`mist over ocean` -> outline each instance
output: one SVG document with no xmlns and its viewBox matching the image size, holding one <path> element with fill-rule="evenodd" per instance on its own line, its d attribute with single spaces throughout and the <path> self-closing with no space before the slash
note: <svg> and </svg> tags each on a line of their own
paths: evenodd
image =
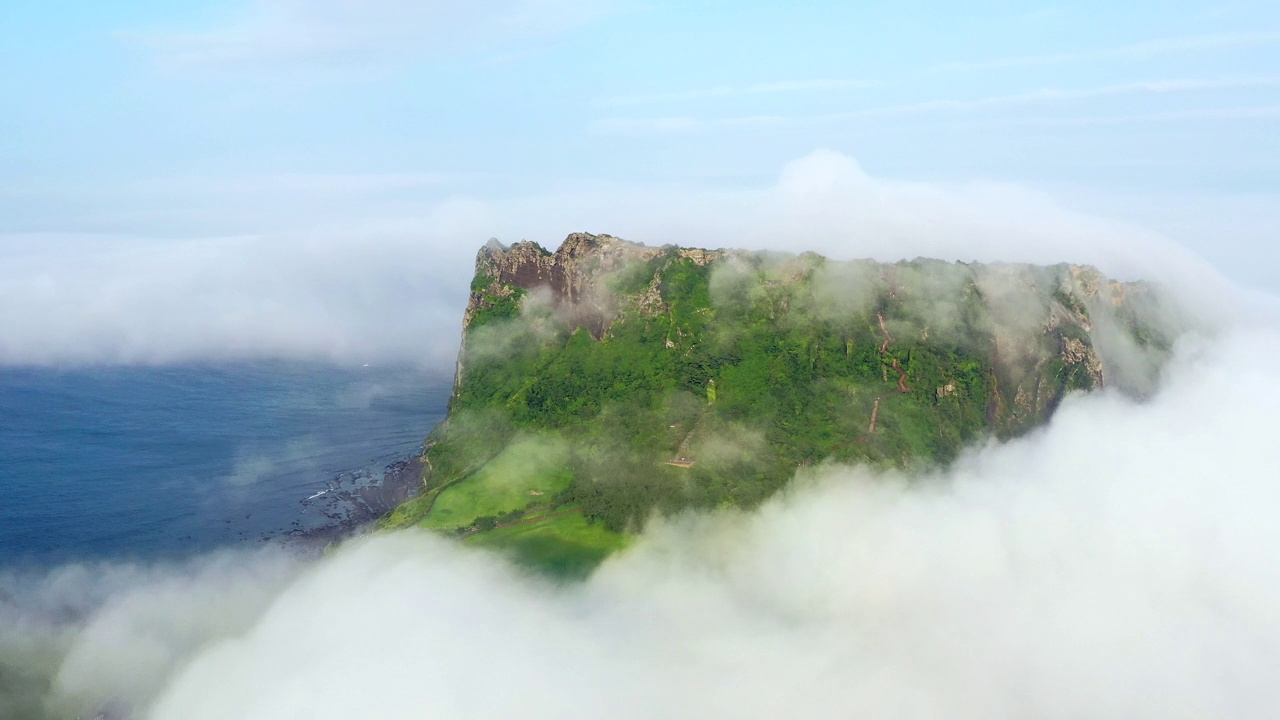
<svg viewBox="0 0 1280 720">
<path fill-rule="evenodd" d="M 0 566 L 33 568 L 81 560 L 187 557 L 221 547 L 261 544 L 267 539 L 335 523 L 350 509 L 334 499 L 339 492 L 379 478 L 386 465 L 414 454 L 433 425 L 443 417 L 450 389 L 449 379 L 401 367 L 341 367 L 293 362 L 242 362 L 158 367 L 99 367 L 83 369 L 5 368 L 0 375 Z"/>
</svg>

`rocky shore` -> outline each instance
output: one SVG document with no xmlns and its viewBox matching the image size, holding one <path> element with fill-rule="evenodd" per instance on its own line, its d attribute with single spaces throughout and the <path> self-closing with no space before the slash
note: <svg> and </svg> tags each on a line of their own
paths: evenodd
<svg viewBox="0 0 1280 720">
<path fill-rule="evenodd" d="M 326 488 L 301 502 L 304 513 L 314 513 L 325 519 L 307 527 L 300 519 L 294 521 L 291 528 L 282 533 L 263 536 L 264 541 L 278 538 L 289 544 L 299 545 L 305 548 L 322 548 L 370 530 L 378 520 L 390 513 L 395 507 L 418 494 L 422 487 L 423 458 L 420 453 L 387 464 L 380 473 L 364 471 L 336 476 L 327 482 Z"/>
</svg>

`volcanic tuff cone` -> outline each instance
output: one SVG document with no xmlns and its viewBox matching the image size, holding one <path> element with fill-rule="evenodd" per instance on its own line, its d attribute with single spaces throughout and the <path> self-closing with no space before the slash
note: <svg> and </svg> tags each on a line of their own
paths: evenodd
<svg viewBox="0 0 1280 720">
<path fill-rule="evenodd" d="M 427 493 L 397 511 L 394 521 L 475 533 L 478 526 L 537 525 L 539 516 L 568 517 L 613 531 L 637 528 L 651 512 L 684 507 L 758 503 L 788 481 L 798 467 L 829 460 L 891 466 L 946 462 L 983 435 L 1010 436 L 1044 423 L 1067 394 L 1109 386 L 1136 393 L 1148 391 L 1177 331 L 1165 319 L 1155 286 L 1114 282 L 1090 266 L 961 263 L 922 259 L 893 263 L 830 260 L 817 255 L 646 246 L 605 235 L 575 233 L 552 254 L 535 243 L 487 244 L 478 252 L 449 417 L 428 439 Z M 481 487 L 497 462 L 506 474 L 502 490 Z M 472 504 L 450 501 L 464 489 Z M 515 458 L 537 445 L 537 458 Z"/>
</svg>

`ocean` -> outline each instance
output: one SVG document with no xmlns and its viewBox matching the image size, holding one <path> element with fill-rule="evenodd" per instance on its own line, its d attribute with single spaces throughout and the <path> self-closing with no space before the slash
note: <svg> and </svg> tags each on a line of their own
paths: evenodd
<svg viewBox="0 0 1280 720">
<path fill-rule="evenodd" d="M 352 491 L 379 481 L 389 466 L 418 452 L 427 433 L 445 415 L 451 380 L 406 368 L 345 368 L 295 362 L 241 362 L 160 367 L 0 368 L 0 567 L 34 568 L 87 560 L 143 560 L 186 557 L 228 546 L 246 546 L 334 526 L 352 516 Z"/>
</svg>

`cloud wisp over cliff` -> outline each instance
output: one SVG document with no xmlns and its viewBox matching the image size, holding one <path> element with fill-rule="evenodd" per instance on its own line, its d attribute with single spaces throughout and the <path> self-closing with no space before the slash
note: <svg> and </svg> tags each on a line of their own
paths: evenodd
<svg viewBox="0 0 1280 720">
<path fill-rule="evenodd" d="M 461 196 L 406 209 L 292 208 L 293 216 L 261 221 L 261 227 L 292 227 L 293 231 L 237 230 L 235 236 L 169 240 L 92 236 L 0 236 L 0 364 L 156 364 L 212 360 L 273 358 L 330 361 L 346 364 L 405 363 L 451 372 L 476 248 L 491 235 L 507 242 L 531 238 L 553 248 L 570 230 L 604 232 L 648 244 L 819 252 L 837 258 L 867 257 L 890 261 L 921 256 L 957 260 L 1092 263 L 1117 279 L 1142 278 L 1225 288 L 1214 270 L 1180 247 L 1138 227 L 1071 212 L 1042 195 L 1008 185 L 909 182 L 871 177 L 846 155 L 819 150 L 785 166 L 777 180 L 764 186 L 731 189 L 626 187 L 568 190 L 497 200 Z"/>
<path fill-rule="evenodd" d="M 85 624 L 63 626 L 51 703 L 58 708 L 93 708 L 112 701 L 150 718 L 387 717 L 752 717 L 1009 718 L 1256 717 L 1280 702 L 1270 671 L 1280 659 L 1280 578 L 1274 573 L 1280 542 L 1270 511 L 1280 500 L 1280 462 L 1272 443 L 1280 412 L 1280 371 L 1266 360 L 1280 353 L 1280 332 L 1272 325 L 1237 322 L 1213 336 L 1184 338 L 1157 394 L 1141 403 L 1111 391 L 1068 399 L 1047 428 L 1012 442 L 974 449 L 946 471 L 913 476 L 842 467 L 813 468 L 758 512 L 684 516 L 659 522 L 582 585 L 555 586 L 523 574 L 498 558 L 428 536 L 404 533 L 361 541 L 310 565 L 273 565 L 268 557 L 245 558 L 243 573 L 268 577 L 250 594 L 236 574 L 154 570 L 126 592 L 110 596 Z M 206 598 L 191 614 L 220 620 L 193 625 L 174 617 L 185 593 Z M 128 675 L 162 668 L 150 685 Z M 122 665 L 140 654 L 166 663 Z"/>
</svg>

